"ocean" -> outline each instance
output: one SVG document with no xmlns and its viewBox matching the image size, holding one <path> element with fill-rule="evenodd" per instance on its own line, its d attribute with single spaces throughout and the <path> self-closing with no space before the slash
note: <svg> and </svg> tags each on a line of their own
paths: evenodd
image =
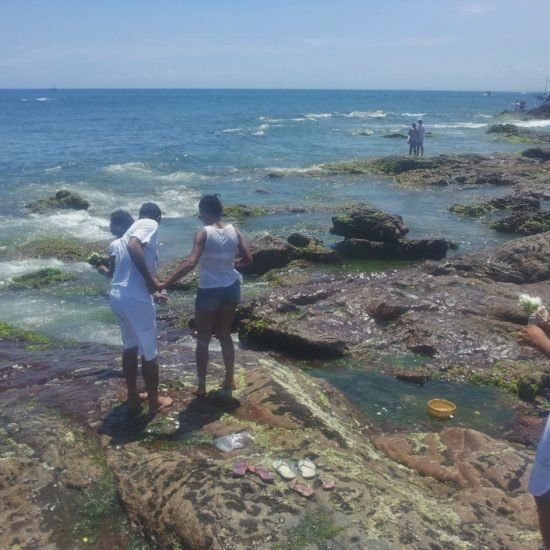
<svg viewBox="0 0 550 550">
<path fill-rule="evenodd" d="M 444 237 L 460 243 L 458 254 L 506 240 L 475 220 L 461 218 L 448 212 L 448 205 L 481 195 L 507 193 L 506 189 L 477 188 L 458 191 L 453 186 L 421 191 L 403 190 L 383 176 L 315 176 L 315 167 L 322 163 L 409 153 L 405 139 L 384 137 L 394 132 L 405 134 L 413 121 L 423 118 L 428 135 L 425 142 L 425 156 L 462 153 L 518 152 L 526 147 L 499 142 L 485 132 L 500 111 L 513 109 L 517 100 L 526 99 L 528 109 L 536 104 L 535 98 L 517 93 L 384 91 L 256 90 L 0 90 L 0 250 L 45 237 L 73 237 L 88 241 L 109 240 L 109 213 L 118 208 L 128 209 L 135 217 L 142 202 L 157 202 L 162 210 L 160 262 L 183 257 L 190 250 L 194 232 L 200 225 L 195 212 L 201 194 L 219 192 L 222 202 L 264 205 L 337 205 L 361 200 L 403 217 L 412 237 Z M 94 342 L 119 343 L 118 330 L 107 303 L 108 282 L 85 263 L 67 263 L 49 259 L 32 258 L 14 262 L 0 261 L 0 321 L 54 336 Z M 248 237 L 268 233 L 285 237 L 297 230 L 332 244 L 337 238 L 329 234 L 332 213 L 322 209 L 306 214 L 280 214 L 251 219 L 239 227 Z M 13 277 L 44 267 L 55 267 L 77 275 L 75 282 L 38 290 L 16 290 L 10 287 Z M 52 196 L 59 189 L 75 190 L 91 203 L 87 211 L 54 211 L 42 215 L 30 214 L 24 206 L 35 200 Z M 550 120 L 519 123 L 550 131 Z"/>
</svg>

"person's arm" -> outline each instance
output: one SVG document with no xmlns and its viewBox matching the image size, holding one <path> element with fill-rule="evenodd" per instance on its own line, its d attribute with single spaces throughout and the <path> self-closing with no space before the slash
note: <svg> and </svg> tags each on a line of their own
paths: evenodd
<svg viewBox="0 0 550 550">
<path fill-rule="evenodd" d="M 133 263 L 144 278 L 145 282 L 150 293 L 152 294 L 160 289 L 160 285 L 157 279 L 151 275 L 145 261 L 144 250 L 144 244 L 136 237 L 132 236 L 129 240 L 128 245 L 128 250 Z"/>
<path fill-rule="evenodd" d="M 530 345 L 537 348 L 550 358 L 550 339 L 542 329 L 536 325 L 529 325 L 520 330 L 517 337 L 519 342 Z"/>
<path fill-rule="evenodd" d="M 235 228 L 239 241 L 238 247 L 239 253 L 239 257 L 237 257 L 234 263 L 236 268 L 250 266 L 253 262 L 253 257 L 250 250 L 249 246 L 247 242 L 241 233 Z"/>
<path fill-rule="evenodd" d="M 161 284 L 161 288 L 165 289 L 175 282 L 183 277 L 195 268 L 203 252 L 206 241 L 206 230 L 203 228 L 196 232 L 193 247 L 190 253 L 180 264 L 173 273 L 169 275 L 165 281 Z"/>
</svg>

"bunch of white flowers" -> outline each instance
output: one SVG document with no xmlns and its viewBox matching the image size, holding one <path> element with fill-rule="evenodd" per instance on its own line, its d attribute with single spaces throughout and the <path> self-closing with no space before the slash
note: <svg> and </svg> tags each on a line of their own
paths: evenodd
<svg viewBox="0 0 550 550">
<path fill-rule="evenodd" d="M 540 297 L 533 297 L 527 294 L 520 294 L 519 296 L 518 305 L 529 315 L 535 312 L 542 305 L 542 301 Z"/>
</svg>

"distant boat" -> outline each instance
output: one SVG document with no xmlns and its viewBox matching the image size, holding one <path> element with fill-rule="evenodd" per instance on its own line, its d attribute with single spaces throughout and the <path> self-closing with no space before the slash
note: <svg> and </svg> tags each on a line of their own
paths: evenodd
<svg viewBox="0 0 550 550">
<path fill-rule="evenodd" d="M 485 96 L 490 96 L 494 94 L 490 91 L 487 91 L 482 94 Z"/>
</svg>

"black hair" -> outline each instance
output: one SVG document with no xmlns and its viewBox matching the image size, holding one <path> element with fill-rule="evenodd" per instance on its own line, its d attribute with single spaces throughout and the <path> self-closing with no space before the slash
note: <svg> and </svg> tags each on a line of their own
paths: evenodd
<svg viewBox="0 0 550 550">
<path fill-rule="evenodd" d="M 139 213 L 139 219 L 146 218 L 151 219 L 156 221 L 160 220 L 161 216 L 161 209 L 157 204 L 153 203 L 144 203 L 141 207 Z"/>
<path fill-rule="evenodd" d="M 210 195 L 205 195 L 200 199 L 199 204 L 199 211 L 204 213 L 215 218 L 221 218 L 223 210 L 223 207 L 219 199 L 219 195 L 218 193 Z"/>
<path fill-rule="evenodd" d="M 134 220 L 130 213 L 124 210 L 119 209 L 111 213 L 110 218 L 110 226 L 112 233 L 118 237 L 121 237 L 129 228 L 134 222 Z"/>
</svg>

